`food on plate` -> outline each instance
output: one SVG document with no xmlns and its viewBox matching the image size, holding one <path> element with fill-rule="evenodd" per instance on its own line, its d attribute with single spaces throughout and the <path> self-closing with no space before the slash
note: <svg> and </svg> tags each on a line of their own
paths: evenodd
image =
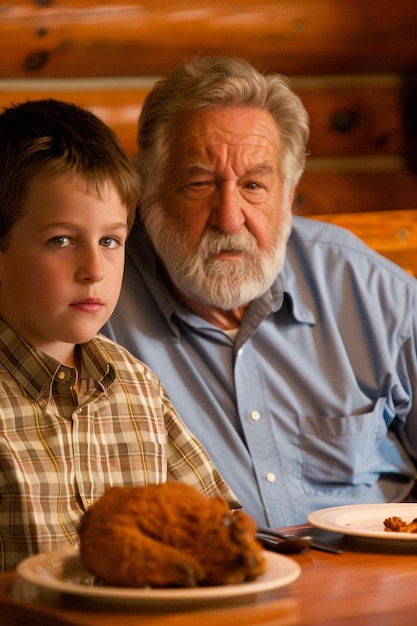
<svg viewBox="0 0 417 626">
<path fill-rule="evenodd" d="M 403 521 L 400 517 L 394 516 L 388 518 L 384 520 L 385 531 L 390 532 L 396 532 L 417 533 L 417 517 L 409 523 Z"/>
<path fill-rule="evenodd" d="M 264 559 L 261 545 L 256 539 L 256 523 L 250 516 L 242 511 L 231 511 L 221 496 L 210 499 L 190 486 L 179 482 L 168 482 L 163 484 L 143 487 L 112 487 L 88 510 L 81 520 L 78 532 L 80 540 L 80 553 L 83 563 L 97 578 L 101 584 L 126 587 L 188 587 L 242 583 L 254 579 L 264 571 Z"/>
</svg>

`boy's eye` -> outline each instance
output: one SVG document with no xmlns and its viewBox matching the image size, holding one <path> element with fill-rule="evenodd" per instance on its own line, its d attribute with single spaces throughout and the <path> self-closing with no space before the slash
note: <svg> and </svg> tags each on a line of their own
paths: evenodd
<svg viewBox="0 0 417 626">
<path fill-rule="evenodd" d="M 110 249 L 116 248 L 120 246 L 121 244 L 120 240 L 114 237 L 108 236 L 109 237 L 105 237 L 100 240 L 100 245 L 101 245 Z"/>
<path fill-rule="evenodd" d="M 70 245 L 70 241 L 68 237 L 64 236 L 58 236 L 51 239 L 50 242 L 52 246 L 62 248 L 66 247 Z"/>
</svg>

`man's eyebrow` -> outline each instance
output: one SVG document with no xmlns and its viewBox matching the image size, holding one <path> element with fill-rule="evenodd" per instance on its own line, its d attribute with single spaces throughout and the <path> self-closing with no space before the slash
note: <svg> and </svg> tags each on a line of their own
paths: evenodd
<svg viewBox="0 0 417 626">
<path fill-rule="evenodd" d="M 247 170 L 244 175 L 245 176 L 257 174 L 264 174 L 262 173 L 270 174 L 274 173 L 275 169 L 270 163 L 266 162 L 258 164 L 257 164 Z"/>
<path fill-rule="evenodd" d="M 207 165 L 207 164 L 200 161 L 194 161 L 186 165 L 183 169 L 183 175 L 188 176 L 186 175 L 191 175 L 201 173 L 214 173 L 214 168 Z"/>
<path fill-rule="evenodd" d="M 183 170 L 183 176 L 192 175 L 203 173 L 214 173 L 216 169 L 202 162 L 196 161 L 185 166 Z M 275 169 L 271 164 L 267 162 L 263 162 L 255 165 L 244 172 L 242 176 L 248 176 L 265 173 L 270 174 L 274 173 Z"/>
</svg>

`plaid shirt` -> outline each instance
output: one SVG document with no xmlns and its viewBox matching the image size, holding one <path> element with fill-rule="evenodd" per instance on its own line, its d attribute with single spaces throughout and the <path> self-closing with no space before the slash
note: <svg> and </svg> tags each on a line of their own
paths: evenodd
<svg viewBox="0 0 417 626">
<path fill-rule="evenodd" d="M 34 553 L 54 550 L 77 541 L 76 528 L 83 513 L 109 486 L 158 484 L 170 480 L 186 482 L 211 497 L 221 494 L 234 508 L 239 506 L 234 495 L 215 469 L 206 453 L 182 423 L 160 382 L 150 370 L 121 347 L 100 335 L 79 347 L 81 356 L 81 385 L 79 393 L 75 391 L 76 371 L 29 346 L 0 320 L 0 570 L 12 570 L 19 561 Z"/>
</svg>

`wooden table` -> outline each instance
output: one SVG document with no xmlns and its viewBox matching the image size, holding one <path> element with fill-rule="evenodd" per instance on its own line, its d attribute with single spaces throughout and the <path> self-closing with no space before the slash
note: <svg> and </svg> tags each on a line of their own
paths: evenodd
<svg viewBox="0 0 417 626">
<path fill-rule="evenodd" d="M 290 585 L 249 598 L 220 603 L 216 601 L 207 606 L 156 609 L 129 605 L 115 607 L 111 605 L 39 589 L 21 580 L 13 573 L 0 574 L 0 625 L 5 626 L 175 626 L 227 626 L 244 625 L 251 626 L 312 625 L 329 626 L 358 624 L 362 626 L 414 626 L 417 622 L 417 548 L 382 546 L 351 538 L 332 535 L 331 542 L 343 549 L 342 554 L 337 555 L 310 549 L 304 553 L 289 557 L 295 559 L 302 568 L 301 576 Z"/>
</svg>

